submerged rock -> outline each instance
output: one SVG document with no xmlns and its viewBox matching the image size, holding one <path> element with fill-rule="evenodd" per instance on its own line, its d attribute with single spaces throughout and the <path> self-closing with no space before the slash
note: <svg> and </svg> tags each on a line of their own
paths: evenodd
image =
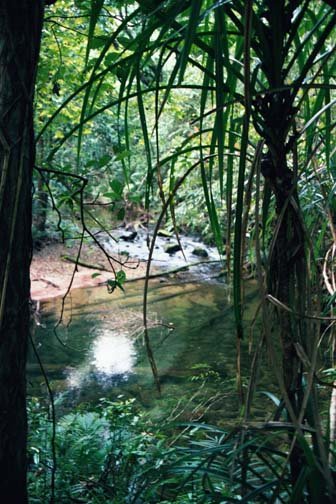
<svg viewBox="0 0 336 504">
<path fill-rule="evenodd" d="M 174 254 L 179 251 L 181 250 L 181 246 L 177 243 L 172 243 L 174 244 L 170 244 L 166 246 L 165 245 L 164 251 L 169 254 Z"/>
<path fill-rule="evenodd" d="M 208 258 L 209 254 L 208 254 L 207 250 L 201 247 L 197 247 L 193 249 L 192 254 L 196 256 L 204 258 Z"/>
<path fill-rule="evenodd" d="M 126 231 L 120 236 L 120 240 L 121 239 L 125 241 L 134 241 L 138 234 L 137 231 Z"/>
<path fill-rule="evenodd" d="M 172 233 L 164 229 L 159 229 L 157 235 L 163 237 L 168 237 L 168 238 L 172 236 Z"/>
</svg>

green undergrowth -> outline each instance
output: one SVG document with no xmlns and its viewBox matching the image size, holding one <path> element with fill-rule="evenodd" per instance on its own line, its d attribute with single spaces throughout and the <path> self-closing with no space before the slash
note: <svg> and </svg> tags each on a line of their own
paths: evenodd
<svg viewBox="0 0 336 504">
<path fill-rule="evenodd" d="M 73 502 L 91 504 L 111 503 L 116 504 L 154 504 L 159 502 L 166 504 L 250 502 L 261 503 L 274 502 L 309 503 L 330 502 L 320 466 L 311 443 L 309 428 L 297 437 L 302 457 L 302 468 L 297 482 L 292 488 L 288 455 L 290 440 L 286 422 L 253 422 L 249 428 L 244 423 L 228 430 L 200 422 L 171 423 L 169 419 L 155 422 L 139 410 L 135 400 L 126 400 L 121 397 L 115 401 L 101 399 L 97 406 L 83 405 L 57 419 L 53 454 L 53 424 L 44 406 L 36 399 L 31 400 L 28 411 L 30 428 L 28 445 L 29 467 L 28 479 L 31 504 L 53 502 L 60 504 Z M 329 469 L 332 478 L 335 474 L 335 466 L 331 463 Z M 54 500 L 51 499 L 54 472 Z"/>
<path fill-rule="evenodd" d="M 198 473 L 195 469 L 195 448 L 204 436 L 204 431 L 200 436 L 195 424 L 172 425 L 167 421 L 161 421 L 159 425 L 140 412 L 134 400 L 125 400 L 121 398 L 116 401 L 101 399 L 98 406 L 83 405 L 57 419 L 56 427 L 55 448 L 56 461 L 54 502 L 61 503 L 77 502 L 95 504 L 150 503 L 179 504 L 205 502 L 213 502 L 213 491 L 221 496 L 223 503 L 226 496 L 234 497 L 226 483 L 217 481 L 212 485 L 212 492 L 208 492 L 208 481 L 203 485 L 203 470 Z M 28 446 L 29 468 L 28 476 L 30 503 L 50 503 L 53 469 L 55 462 L 52 455 L 52 421 L 45 408 L 38 399 L 31 399 L 28 410 L 29 422 L 29 441 Z M 217 442 L 217 431 L 210 433 L 210 429 L 206 434 L 212 450 Z"/>
<path fill-rule="evenodd" d="M 172 454 L 166 443 L 166 436 L 160 432 L 137 412 L 133 400 L 111 402 L 101 398 L 98 406 L 94 407 L 81 405 L 71 413 L 66 414 L 57 420 L 55 443 L 56 464 L 55 481 L 55 501 L 59 503 L 78 502 L 93 503 L 155 502 L 157 489 L 161 476 L 162 468 Z M 30 423 L 29 448 L 29 483 L 31 503 L 48 502 L 51 494 L 50 482 L 54 464 L 51 447 L 52 429 L 52 422 L 37 400 L 32 400 L 29 407 Z"/>
</svg>

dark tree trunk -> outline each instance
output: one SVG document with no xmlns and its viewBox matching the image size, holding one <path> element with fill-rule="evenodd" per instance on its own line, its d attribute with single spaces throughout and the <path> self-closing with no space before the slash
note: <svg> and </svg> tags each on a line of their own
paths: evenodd
<svg viewBox="0 0 336 504">
<path fill-rule="evenodd" d="M 297 183 L 295 174 L 288 166 L 288 158 L 291 150 L 288 134 L 293 123 L 294 110 L 292 106 L 293 97 L 288 89 L 265 97 L 256 105 L 265 125 L 265 142 L 268 148 L 262 159 L 261 166 L 261 171 L 270 186 L 275 198 L 278 221 L 274 246 L 270 260 L 268 287 L 269 292 L 285 305 L 300 313 L 305 313 L 305 264 L 304 233 L 299 216 L 299 204 L 297 194 Z M 297 418 L 301 409 L 302 393 L 301 365 L 296 352 L 295 343 L 305 344 L 300 333 L 300 325 L 287 310 L 278 309 L 278 327 L 282 350 L 282 373 L 285 390 L 293 413 Z M 295 441 L 290 458 L 292 484 L 295 486 L 302 468 L 302 451 Z M 272 84 L 276 89 L 285 87 L 283 81 Z M 293 434 L 289 434 L 290 442 Z"/>
<path fill-rule="evenodd" d="M 275 190 L 278 218 L 282 220 L 275 246 L 273 266 L 272 271 L 274 275 L 275 285 L 272 293 L 282 302 L 296 311 L 300 312 L 304 307 L 305 299 L 301 299 L 302 303 L 298 306 L 300 295 L 307 291 L 302 284 L 303 280 L 301 273 L 305 269 L 304 236 L 298 216 L 291 203 L 285 200 L 284 195 Z M 285 388 L 294 413 L 297 418 L 301 409 L 303 395 L 301 369 L 301 365 L 295 349 L 295 343 L 305 344 L 300 333 L 298 321 L 293 324 L 291 314 L 281 309 L 278 311 L 280 339 L 283 351 L 283 375 Z M 294 442 L 290 459 L 292 484 L 295 485 L 302 470 L 303 454 L 298 442 Z M 288 184 L 287 200 L 291 191 L 294 200 L 296 193 L 296 188 Z M 286 203 L 288 208 L 283 212 L 283 207 Z M 291 441 L 292 435 L 288 434 Z"/>
<path fill-rule="evenodd" d="M 43 13 L 43 0 L 0 0 L 0 495 L 1 501 L 11 504 L 23 504 L 27 501 L 26 478 L 26 439 L 27 435 L 25 366 L 30 314 L 29 308 L 30 288 L 29 271 L 31 256 L 31 203 L 32 171 L 34 163 L 33 110 L 33 95 L 41 32 Z"/>
</svg>

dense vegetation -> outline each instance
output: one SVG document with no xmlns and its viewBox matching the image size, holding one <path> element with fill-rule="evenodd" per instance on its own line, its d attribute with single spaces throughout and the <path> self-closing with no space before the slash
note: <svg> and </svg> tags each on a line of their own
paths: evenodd
<svg viewBox="0 0 336 504">
<path fill-rule="evenodd" d="M 217 0 L 127 0 L 60 0 L 46 8 L 35 97 L 36 164 L 34 174 L 33 236 L 36 247 L 50 240 L 78 240 L 79 251 L 84 240 L 91 240 L 102 249 L 96 231 L 111 231 L 117 224 L 133 222 L 143 215 L 150 234 L 149 260 L 153 251 L 158 228 L 164 227 L 178 236 L 179 232 L 196 233 L 219 248 L 232 290 L 236 326 L 237 386 L 242 412 L 234 430 L 204 425 L 170 426 L 159 431 L 127 403 L 107 403 L 65 415 L 56 424 L 54 411 L 50 422 L 34 403 L 31 409 L 30 460 L 30 489 L 33 502 L 150 502 L 333 502 L 335 498 L 335 425 L 321 416 L 320 395 L 331 396 L 334 377 L 334 326 L 336 230 L 335 71 L 335 41 L 336 12 L 333 0 Z M 254 344 L 249 381 L 243 384 L 240 369 L 241 342 L 245 339 L 243 271 L 248 269 L 258 283 L 260 302 L 256 315 L 263 329 Z M 259 356 L 267 351 L 277 385 L 274 416 L 256 424 L 251 413 L 258 377 Z M 152 356 L 146 312 L 147 280 L 145 289 L 144 336 L 156 384 L 160 387 L 157 366 Z M 118 286 L 128 263 L 119 265 L 106 252 Z"/>
</svg>

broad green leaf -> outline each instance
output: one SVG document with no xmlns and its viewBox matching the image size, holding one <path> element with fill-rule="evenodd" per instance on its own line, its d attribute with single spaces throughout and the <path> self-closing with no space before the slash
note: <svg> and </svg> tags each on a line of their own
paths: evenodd
<svg viewBox="0 0 336 504">
<path fill-rule="evenodd" d="M 114 192 L 116 194 L 120 196 L 122 194 L 124 187 L 122 183 L 117 179 L 113 179 L 110 183 L 110 186 Z"/>
</svg>

